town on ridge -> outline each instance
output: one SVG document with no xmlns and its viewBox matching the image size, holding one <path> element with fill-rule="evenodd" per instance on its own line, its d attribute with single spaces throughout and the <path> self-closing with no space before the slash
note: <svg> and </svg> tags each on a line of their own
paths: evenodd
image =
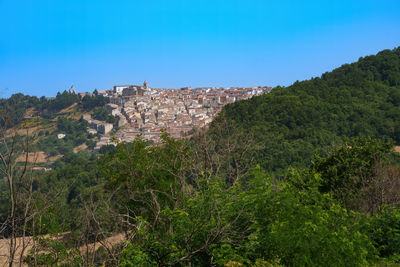
<svg viewBox="0 0 400 267">
<path fill-rule="evenodd" d="M 237 87 L 227 88 L 212 88 L 208 87 L 191 89 L 189 86 L 181 89 L 150 88 L 145 80 L 144 85 L 116 85 L 110 90 L 99 90 L 95 93 L 109 98 L 109 102 L 105 107 L 111 111 L 113 116 L 119 117 L 118 130 L 112 136 L 120 141 L 131 142 L 139 133 L 144 139 L 159 142 L 162 130 L 165 130 L 172 138 L 181 138 L 187 136 L 193 129 L 203 127 L 210 123 L 212 120 L 221 110 L 224 105 L 240 100 L 251 98 L 253 96 L 268 93 L 273 87 L 253 87 L 241 88 Z M 111 134 L 114 124 L 93 120 L 89 114 L 85 114 L 84 119 L 88 121 L 91 126 L 89 132 L 98 134 L 100 138 L 96 145 L 95 150 L 104 145 L 111 144 Z M 82 98 L 89 93 L 79 93 L 79 96 Z M 69 91 L 75 93 L 74 88 Z"/>
</svg>

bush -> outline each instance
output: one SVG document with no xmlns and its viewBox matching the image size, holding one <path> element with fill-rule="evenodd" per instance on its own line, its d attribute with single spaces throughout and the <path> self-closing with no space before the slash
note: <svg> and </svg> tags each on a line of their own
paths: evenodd
<svg viewBox="0 0 400 267">
<path fill-rule="evenodd" d="M 381 257 L 388 258 L 393 261 L 400 263 L 400 211 L 398 208 L 390 207 L 385 207 L 380 214 L 371 217 L 370 228 L 369 232 L 371 240 L 373 240 L 374 244 L 378 251 Z"/>
<path fill-rule="evenodd" d="M 269 184 L 260 187 L 252 193 L 255 194 L 255 226 L 256 231 L 253 237 L 252 243 L 258 253 L 258 258 L 279 258 L 285 266 L 364 266 L 375 259 L 375 250 L 367 235 L 362 232 L 367 222 L 360 214 L 350 212 L 336 204 L 330 195 L 320 193 L 318 189 L 319 183 L 319 177 L 309 178 L 309 183 L 306 189 L 300 190 L 287 182 L 276 188 Z"/>
</svg>

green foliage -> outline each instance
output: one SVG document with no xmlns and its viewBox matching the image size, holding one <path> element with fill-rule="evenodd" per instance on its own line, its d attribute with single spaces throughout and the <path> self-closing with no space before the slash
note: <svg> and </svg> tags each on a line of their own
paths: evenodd
<svg viewBox="0 0 400 267">
<path fill-rule="evenodd" d="M 254 189 L 248 194 L 252 199 L 254 210 L 253 218 L 254 222 L 252 227 L 255 231 L 250 235 L 248 246 L 252 247 L 257 258 L 279 258 L 284 265 L 295 266 L 362 266 L 374 259 L 374 249 L 366 234 L 362 230 L 366 222 L 363 217 L 344 209 L 334 202 L 330 195 L 321 193 L 318 189 L 320 179 L 316 177 L 308 178 L 308 182 L 301 191 L 290 183 L 286 183 L 276 186 L 258 174 L 255 178 L 256 183 Z M 291 175 L 305 175 L 300 173 L 294 173 Z"/>
<path fill-rule="evenodd" d="M 62 132 L 66 134 L 76 134 L 76 132 L 77 132 L 81 133 L 86 132 L 87 126 L 88 128 L 88 123 L 84 120 L 82 119 L 77 122 L 78 121 L 73 121 L 73 120 L 61 117 L 58 117 L 57 122 L 57 128 L 59 132 Z"/>
<path fill-rule="evenodd" d="M 37 149 L 43 151 L 52 156 L 59 154 L 65 154 L 73 151 L 73 148 L 80 145 L 84 143 L 89 143 L 91 136 L 86 131 L 88 125 L 87 121 L 81 119 L 77 121 L 69 119 L 62 117 L 58 117 L 57 122 L 57 130 L 50 135 L 46 137 L 40 139 L 37 145 Z M 67 135 L 63 139 L 58 139 L 57 135 L 59 133 Z"/>
<path fill-rule="evenodd" d="M 212 264 L 218 266 L 277 266 L 281 264 L 293 266 L 363 266 L 377 262 L 376 251 L 383 257 L 387 255 L 380 252 L 389 246 L 396 249 L 389 237 L 394 237 L 391 231 L 397 227 L 388 217 L 375 217 L 371 220 L 361 214 L 345 209 L 328 193 L 321 190 L 325 181 L 320 172 L 308 171 L 293 171 L 287 182 L 275 181 L 258 168 L 252 174 L 229 186 L 224 179 L 214 176 L 206 178 L 207 172 L 203 173 L 203 178 L 187 180 L 193 171 L 192 152 L 186 141 L 175 141 L 163 135 L 164 144 L 152 147 L 139 137 L 134 142 L 127 144 L 121 143 L 115 149 L 102 156 L 99 167 L 82 155 L 67 154 L 61 162 L 57 162 L 55 173 L 49 174 L 48 181 L 70 184 L 68 192 L 63 195 L 65 202 L 53 211 L 61 226 L 68 223 L 70 230 L 77 231 L 77 236 L 81 236 L 86 226 L 81 222 L 79 214 L 88 199 L 101 199 L 101 195 L 109 196 L 114 212 L 128 219 L 130 223 L 121 225 L 115 218 L 106 215 L 108 210 L 98 206 L 96 213 L 110 231 L 120 231 L 124 229 L 132 236 L 119 258 L 121 266 L 146 266 L 176 264 L 183 266 L 208 266 Z M 349 158 L 359 157 L 360 162 L 372 160 L 380 150 L 385 155 L 385 142 L 371 140 L 353 140 L 351 154 L 335 149 Z M 328 171 L 338 165 L 337 161 L 321 160 Z M 360 165 L 355 163 L 344 173 L 353 173 Z M 105 192 L 100 188 L 105 184 Z"/>
<path fill-rule="evenodd" d="M 33 108 L 32 116 L 39 116 L 45 119 L 51 119 L 55 117 L 55 113 L 75 103 L 79 102 L 78 96 L 69 93 L 65 91 L 62 94 L 58 92 L 56 98 L 46 98 L 44 97 L 38 98 L 34 96 L 23 95 L 22 93 L 14 94 L 10 98 L 6 99 L 0 99 L 0 113 L 1 117 L 0 122 L 0 126 L 13 127 L 19 124 L 25 120 L 24 115 L 27 109 Z"/>
<path fill-rule="evenodd" d="M 253 134 L 257 142 L 252 148 L 256 154 L 256 160 L 265 170 L 277 172 L 282 171 L 289 167 L 303 167 L 310 164 L 315 149 L 329 146 L 333 143 L 340 143 L 344 137 L 368 137 L 393 140 L 396 144 L 400 144 L 400 109 L 398 108 L 400 91 L 399 78 L 400 48 L 392 50 L 385 50 L 376 55 L 362 58 L 356 63 L 345 65 L 329 73 L 325 73 L 321 77 L 301 82 L 297 82 L 286 88 L 278 87 L 272 90 L 269 94 L 256 97 L 225 106 L 220 114 L 211 126 L 211 132 L 222 122 L 226 120 L 232 122 L 232 127 L 238 128 Z"/>
<path fill-rule="evenodd" d="M 163 134 L 163 143 L 156 146 L 149 144 L 139 137 L 130 144 L 120 143 L 114 150 L 100 156 L 101 160 L 97 162 L 97 157 L 84 152 L 67 154 L 53 165 L 54 171 L 43 173 L 39 180 L 41 193 L 55 196 L 54 188 L 64 188 L 59 195 L 57 204 L 51 207 L 36 223 L 42 227 L 41 234 L 71 231 L 71 242 L 67 244 L 52 239 L 40 246 L 40 263 L 54 265 L 83 260 L 75 255 L 70 246 L 77 247 L 89 242 L 107 237 L 104 233 L 126 233 L 130 238 L 117 259 L 122 266 L 152 266 L 156 265 L 203 266 L 364 266 L 382 262 L 376 256 L 385 257 L 388 263 L 397 261 L 398 239 L 397 210 L 386 210 L 371 217 L 346 209 L 335 197 L 334 190 L 324 191 L 322 186 L 328 181 L 326 174 L 333 170 L 343 170 L 343 175 L 336 175 L 337 186 L 352 182 L 348 178 L 357 173 L 361 166 L 367 170 L 371 165 L 366 164 L 387 153 L 388 144 L 381 141 L 360 139 L 350 141 L 343 146 L 351 151 L 336 148 L 326 156 L 318 158 L 313 167 L 303 171 L 293 170 L 286 181 L 275 180 L 258 168 L 254 169 L 250 175 L 242 177 L 233 184 L 226 181 L 225 177 L 212 176 L 208 171 L 198 171 L 194 166 L 193 147 L 185 140 L 174 140 Z M 110 263 L 104 250 L 93 255 L 97 263 Z M 93 206 L 92 213 L 86 213 Z"/>
<path fill-rule="evenodd" d="M 103 107 L 98 107 L 93 109 L 93 118 L 97 120 L 104 121 L 108 123 L 111 123 L 117 126 L 118 126 L 118 117 L 113 116 L 110 111 Z"/>
<path fill-rule="evenodd" d="M 153 223 L 139 218 L 137 222 L 138 228 L 134 230 L 135 238 L 131 242 L 137 245 L 126 249 L 125 258 L 126 261 L 133 261 L 138 257 L 143 258 L 143 251 L 147 252 L 145 258 L 160 264 L 177 264 L 185 262 L 191 262 L 197 266 L 204 266 L 212 260 L 215 264 L 222 265 L 233 259 L 247 260 L 232 251 L 236 250 L 228 244 L 219 244 L 224 239 L 229 243 L 229 237 L 233 236 L 242 226 L 247 224 L 244 214 L 236 213 L 242 209 L 241 202 L 237 201 L 238 193 L 235 188 L 228 191 L 223 189 L 223 183 L 216 181 L 204 181 L 199 182 L 201 183 L 199 190 L 190 193 L 185 197 L 181 198 L 174 208 L 166 207 L 160 211 L 159 223 L 155 228 Z M 210 259 L 213 255 L 214 260 Z"/>
<path fill-rule="evenodd" d="M 398 207 L 387 207 L 383 204 L 398 205 L 400 178 L 398 169 L 391 165 L 393 143 L 400 142 L 399 106 L 400 102 L 400 49 L 382 51 L 376 56 L 367 57 L 309 81 L 297 82 L 288 88 L 277 88 L 270 94 L 226 106 L 211 127 L 207 136 L 191 140 L 174 140 L 164 133 L 161 144 L 150 144 L 139 136 L 131 143 L 120 143 L 115 147 L 103 148 L 100 157 L 83 151 L 76 154 L 71 151 L 74 146 L 84 142 L 93 144 L 86 134 L 87 122 L 58 118 L 56 132 L 42 132 L 38 147 L 49 153 L 65 153 L 64 157 L 53 164 L 54 171 L 40 173 L 32 187 L 35 207 L 47 210 L 34 220 L 36 226 L 28 225 L 28 231 L 43 234 L 62 232 L 71 232 L 70 243 L 54 238 L 38 238 L 38 264 L 44 266 L 76 266 L 85 264 L 87 259 L 80 257 L 77 248 L 85 243 L 97 241 L 116 233 L 123 233 L 129 238 L 124 245 L 120 244 L 110 250 L 104 248 L 90 256 L 95 264 L 118 262 L 122 266 L 361 266 L 397 263 L 400 258 L 400 215 Z M 15 96 L 12 101 L 44 110 L 56 110 L 51 106 L 58 101 L 61 107 L 75 102 L 74 97 L 64 92 L 50 102 Z M 90 110 L 94 108 L 94 117 L 107 120 L 108 115 L 103 108 L 106 100 L 99 96 L 86 96 L 82 102 L 83 109 Z M 5 182 L 0 181 L 0 210 L 6 210 L 8 196 Z M 293 166 L 286 180 L 275 179 L 263 171 L 281 171 Z M 255 153 L 259 164 L 249 175 L 244 175 L 254 163 L 249 157 Z M 47 208 L 39 196 L 55 199 L 55 204 Z M 324 150 L 333 144 L 343 144 L 313 157 L 316 148 Z M 26 262 L 33 264 L 33 252 L 27 256 Z M 66 133 L 65 139 L 56 139 L 56 133 Z M 250 132 L 255 142 L 247 140 Z M 382 140 L 368 138 L 380 136 Z M 389 198 L 393 203 L 384 203 Z M 203 143 L 195 143 L 202 138 Z"/>
<path fill-rule="evenodd" d="M 133 267 L 137 266 L 150 267 L 157 265 L 157 263 L 145 252 L 141 251 L 139 246 L 134 246 L 133 244 L 129 243 L 122 253 L 120 257 L 121 257 L 121 261 L 120 266 L 123 267 Z"/>
<path fill-rule="evenodd" d="M 88 95 L 85 95 L 82 100 L 82 106 L 84 110 L 89 111 L 97 107 L 103 107 L 109 101 L 108 98 L 105 97 L 101 95 L 96 95 L 92 96 Z"/>
<path fill-rule="evenodd" d="M 385 207 L 380 214 L 377 214 L 371 218 L 369 235 L 374 244 L 378 251 L 380 256 L 384 258 L 389 258 L 389 260 L 400 263 L 400 210 L 397 208 L 393 208 Z"/>
<path fill-rule="evenodd" d="M 104 145 L 99 149 L 99 153 L 101 154 L 105 154 L 114 152 L 116 148 L 113 144 L 108 144 L 110 145 Z"/>
<path fill-rule="evenodd" d="M 33 107 L 37 108 L 38 110 L 42 110 L 46 104 L 46 100 L 44 97 L 38 98 L 34 96 L 32 97 L 27 95 L 23 95 L 22 93 L 12 95 L 9 99 L 0 99 L 0 126 L 4 127 L 5 126 L 8 128 L 16 125 L 23 121 L 26 110 Z"/>
<path fill-rule="evenodd" d="M 216 244 L 223 238 L 228 238 L 234 229 L 244 227 L 248 224 L 244 214 L 235 213 L 242 209 L 241 202 L 237 201 L 239 194 L 238 188 L 234 187 L 227 189 L 223 179 L 211 179 L 200 178 L 189 185 L 186 176 L 191 169 L 192 164 L 191 150 L 185 141 L 176 141 L 163 134 L 163 144 L 159 146 L 149 146 L 140 138 L 129 144 L 119 144 L 114 152 L 103 158 L 103 169 L 109 181 L 106 186 L 116 197 L 112 199 L 118 210 L 124 214 L 129 210 L 130 223 L 137 226 L 131 229 L 131 235 L 135 237 L 131 241 L 131 245 L 124 252 L 123 263 L 129 266 L 140 261 L 153 262 L 160 264 L 179 264 L 190 261 L 199 266 L 207 265 L 211 259 L 211 251 L 206 252 L 210 246 Z"/>
<path fill-rule="evenodd" d="M 42 233 L 54 233 L 54 230 L 61 228 L 64 231 L 71 231 L 78 230 L 80 226 L 83 222 L 81 216 L 84 204 L 91 194 L 95 198 L 99 192 L 98 185 L 105 182 L 99 175 L 97 156 L 85 151 L 81 151 L 76 154 L 72 152 L 68 153 L 62 158 L 57 161 L 53 164 L 53 171 L 43 173 L 40 178 L 41 191 L 49 196 L 55 197 L 57 201 L 42 219 L 41 230 Z"/>
<path fill-rule="evenodd" d="M 303 179 L 309 181 L 301 191 L 290 183 L 274 184 L 270 178 L 257 169 L 250 179 L 229 188 L 219 179 L 198 180 L 195 191 L 188 195 L 183 196 L 179 204 L 172 209 L 168 207 L 160 211 L 160 221 L 164 221 L 167 227 L 152 227 L 152 223 L 141 217 L 137 222 L 138 227 L 133 231 L 135 238 L 124 252 L 123 262 L 134 264 L 138 259 L 159 264 L 176 264 L 182 259 L 181 263 L 188 262 L 197 266 L 207 266 L 211 263 L 217 266 L 239 266 L 243 265 L 276 266 L 280 263 L 291 266 L 364 266 L 376 260 L 374 246 L 364 231 L 367 226 L 367 220 L 359 214 L 348 211 L 335 202 L 329 194 L 324 194 L 319 191 L 320 181 L 318 177 Z M 305 175 L 298 173 L 292 175 Z"/>
<path fill-rule="evenodd" d="M 348 200 L 358 198 L 357 194 L 360 194 L 362 188 L 370 178 L 375 175 L 378 163 L 388 160 L 388 156 L 393 148 L 393 144 L 379 140 L 363 139 L 350 139 L 342 145 L 336 147 L 326 156 L 316 156 L 313 161 L 311 167 L 312 171 L 322 176 L 320 191 L 325 192 L 332 192 L 336 198 L 341 200 L 345 205 Z"/>
<path fill-rule="evenodd" d="M 36 257 L 36 262 L 33 253 L 35 252 L 30 251 L 28 255 L 25 259 L 25 263 L 29 264 L 31 266 L 58 266 L 62 267 L 73 266 L 80 266 L 83 262 L 78 249 L 72 249 L 67 247 L 66 244 L 58 240 L 54 237 L 50 238 L 38 238 L 36 242 L 37 242 L 37 250 L 40 251 Z"/>
<path fill-rule="evenodd" d="M 48 112 L 58 112 L 65 108 L 69 107 L 70 106 L 75 103 L 79 103 L 79 97 L 66 91 L 62 93 L 58 92 L 55 98 L 53 99 L 49 99 L 45 108 L 46 108 Z"/>
<path fill-rule="evenodd" d="M 163 134 L 163 146 L 148 146 L 147 142 L 139 137 L 133 142 L 128 144 L 120 143 L 112 153 L 105 154 L 102 158 L 101 168 L 103 176 L 107 177 L 108 181 L 105 187 L 111 192 L 117 189 L 117 193 L 113 193 L 114 197 L 113 201 L 120 212 L 125 212 L 127 208 L 131 213 L 136 214 L 152 224 L 157 224 L 159 217 L 159 212 L 165 208 L 172 208 L 181 197 L 183 193 L 181 186 L 185 183 L 185 178 L 183 174 L 188 166 L 185 157 L 188 156 L 188 147 L 184 145 L 184 141 L 176 141 Z M 155 207 L 158 207 L 158 212 L 153 211 Z M 133 223 L 138 219 L 133 218 Z"/>
</svg>

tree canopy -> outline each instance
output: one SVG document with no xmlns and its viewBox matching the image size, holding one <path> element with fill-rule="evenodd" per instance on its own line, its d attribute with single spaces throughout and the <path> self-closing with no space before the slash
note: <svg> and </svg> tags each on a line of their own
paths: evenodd
<svg viewBox="0 0 400 267">
<path fill-rule="evenodd" d="M 360 58 L 358 62 L 344 65 L 319 77 L 307 81 L 297 82 L 287 87 L 276 87 L 268 94 L 237 102 L 225 106 L 219 116 L 211 125 L 211 132 L 222 121 L 228 120 L 234 128 L 252 133 L 257 142 L 254 149 L 258 163 L 265 169 L 269 171 L 278 171 L 283 170 L 290 166 L 295 167 L 309 165 L 315 149 L 320 149 L 335 143 L 341 143 L 345 137 L 370 137 L 391 140 L 400 145 L 400 110 L 399 106 L 400 94 L 400 48 L 392 50 L 384 50 L 376 55 Z"/>
</svg>

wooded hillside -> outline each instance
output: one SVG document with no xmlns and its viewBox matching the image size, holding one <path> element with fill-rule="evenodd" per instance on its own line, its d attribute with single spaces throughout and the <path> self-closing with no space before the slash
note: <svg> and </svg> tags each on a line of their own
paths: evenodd
<svg viewBox="0 0 400 267">
<path fill-rule="evenodd" d="M 337 143 L 348 137 L 372 137 L 390 140 L 398 144 L 400 143 L 400 47 L 393 50 L 384 50 L 376 55 L 360 58 L 358 62 L 344 65 L 330 72 L 325 73 L 320 77 L 305 81 L 297 82 L 287 88 L 279 87 L 273 89 L 271 93 L 235 103 L 225 106 L 219 117 L 214 123 L 214 129 L 221 121 L 228 120 L 230 126 L 252 134 L 256 141 L 255 149 L 257 162 L 268 171 L 277 171 L 285 169 L 289 166 L 304 166 L 309 164 L 315 150 Z"/>
</svg>

